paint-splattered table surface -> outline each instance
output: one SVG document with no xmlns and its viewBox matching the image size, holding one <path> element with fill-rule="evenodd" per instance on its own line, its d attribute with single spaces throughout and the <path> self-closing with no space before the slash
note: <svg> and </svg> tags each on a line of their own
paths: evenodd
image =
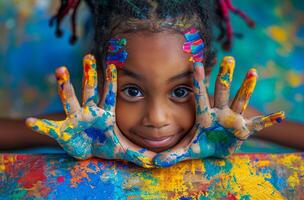
<svg viewBox="0 0 304 200">
<path fill-rule="evenodd" d="M 298 199 L 304 199 L 304 153 L 270 154 L 236 154 L 225 160 L 210 159 L 186 161 L 169 168 L 159 169 L 144 169 L 124 162 L 93 159 L 82 161 L 78 161 L 64 154 L 43 155 L 9 154 L 2 153 L 0 157 L 0 199 L 35 199 L 40 197 L 50 199 L 175 199 Z"/>
</svg>

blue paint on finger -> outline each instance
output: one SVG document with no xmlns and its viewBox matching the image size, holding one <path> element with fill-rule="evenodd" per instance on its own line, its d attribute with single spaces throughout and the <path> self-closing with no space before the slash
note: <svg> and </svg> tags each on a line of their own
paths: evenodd
<svg viewBox="0 0 304 200">
<path fill-rule="evenodd" d="M 111 90 L 110 90 L 106 97 L 105 102 L 106 105 L 114 106 L 116 98 L 116 94 Z"/>
</svg>

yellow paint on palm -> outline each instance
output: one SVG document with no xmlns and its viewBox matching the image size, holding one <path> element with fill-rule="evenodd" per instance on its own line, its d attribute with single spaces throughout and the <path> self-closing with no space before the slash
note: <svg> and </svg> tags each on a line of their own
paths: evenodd
<svg viewBox="0 0 304 200">
<path fill-rule="evenodd" d="M 223 124 L 225 127 L 230 128 L 234 127 L 234 126 L 236 122 L 236 118 L 237 116 L 233 113 L 232 113 L 228 116 L 227 116 L 223 122 Z"/>
<path fill-rule="evenodd" d="M 226 88 L 230 88 L 230 86 L 233 76 L 234 69 L 235 65 L 235 61 L 233 57 L 229 56 L 225 56 L 222 61 L 221 63 L 219 77 L 220 83 L 226 87 Z"/>
<path fill-rule="evenodd" d="M 239 90 L 234 101 L 232 105 L 234 105 L 235 102 L 240 102 L 242 106 L 241 109 L 241 114 L 247 108 L 251 94 L 253 93 L 256 84 L 257 78 L 258 76 L 255 68 L 253 68 L 248 71 L 240 89 Z M 236 105 L 234 106 L 238 106 L 240 105 Z"/>
</svg>

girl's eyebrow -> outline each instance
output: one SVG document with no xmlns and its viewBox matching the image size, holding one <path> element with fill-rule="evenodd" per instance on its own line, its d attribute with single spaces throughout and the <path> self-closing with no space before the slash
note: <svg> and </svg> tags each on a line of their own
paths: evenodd
<svg viewBox="0 0 304 200">
<path fill-rule="evenodd" d="M 176 80 L 190 76 L 194 73 L 192 72 L 194 71 L 188 70 L 184 72 L 183 72 L 172 77 L 168 80 L 168 82 L 172 82 Z"/>
<path fill-rule="evenodd" d="M 143 80 L 143 77 L 135 72 L 128 70 L 124 68 L 119 69 L 124 73 L 122 74 L 124 74 L 128 76 L 132 77 L 139 80 Z"/>
<path fill-rule="evenodd" d="M 193 74 L 193 71 L 189 70 L 186 71 L 181 73 L 174 76 L 169 79 L 168 78 L 168 82 L 172 82 L 177 80 L 183 78 L 190 76 Z M 135 72 L 132 71 L 125 68 L 121 68 L 120 70 L 126 75 L 134 78 L 139 80 L 143 80 L 144 78 L 140 75 Z"/>
</svg>

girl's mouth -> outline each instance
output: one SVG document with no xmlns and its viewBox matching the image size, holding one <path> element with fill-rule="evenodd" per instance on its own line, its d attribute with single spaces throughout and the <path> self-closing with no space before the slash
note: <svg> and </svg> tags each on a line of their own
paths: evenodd
<svg viewBox="0 0 304 200">
<path fill-rule="evenodd" d="M 146 146 L 148 146 L 154 148 L 166 147 L 166 146 L 170 145 L 175 138 L 175 136 L 173 135 L 171 136 L 170 136 L 159 138 L 152 139 L 142 138 L 142 139 Z"/>
</svg>

